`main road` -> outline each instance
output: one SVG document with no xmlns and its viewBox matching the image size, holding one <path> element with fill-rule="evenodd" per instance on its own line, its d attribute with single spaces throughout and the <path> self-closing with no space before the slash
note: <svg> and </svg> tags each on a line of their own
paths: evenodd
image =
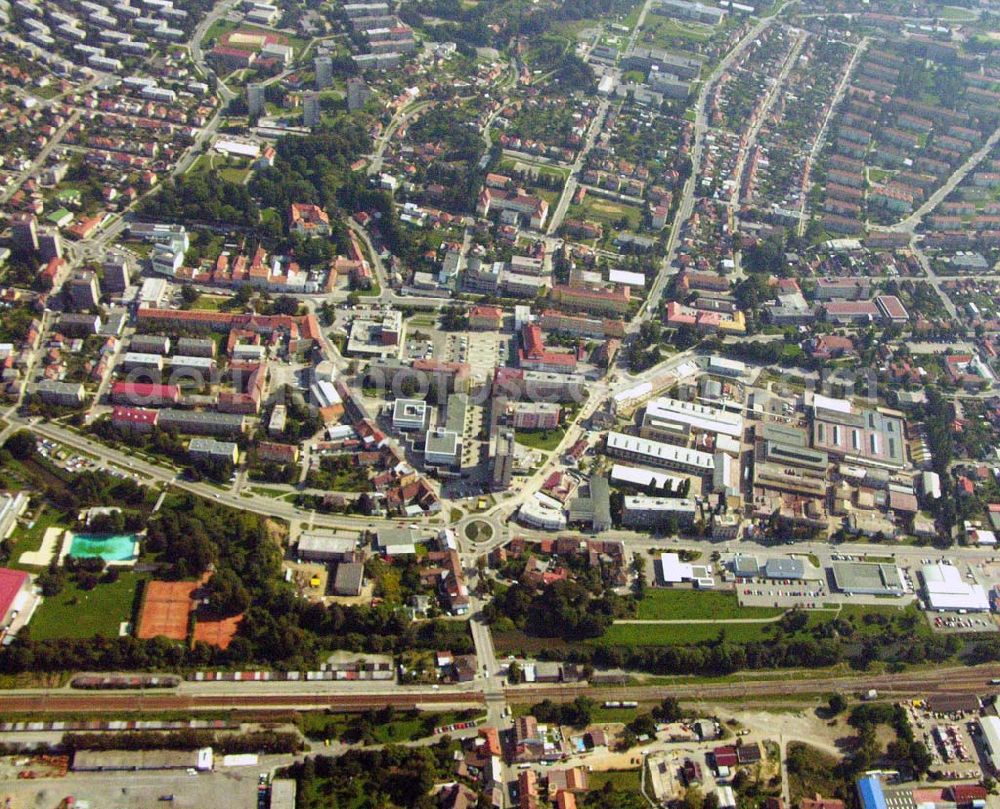
<svg viewBox="0 0 1000 809">
<path fill-rule="evenodd" d="M 691 153 L 691 173 L 684 185 L 676 213 L 672 223 L 662 266 L 645 301 L 627 328 L 628 335 L 636 333 L 641 323 L 655 315 L 670 276 L 675 256 L 679 235 L 684 229 L 693 211 L 695 186 L 700 177 L 704 138 L 708 128 L 706 117 L 706 106 L 709 92 L 722 75 L 730 66 L 739 54 L 776 19 L 776 15 L 759 21 L 721 60 L 701 86 L 695 107 L 694 142 Z"/>
</svg>

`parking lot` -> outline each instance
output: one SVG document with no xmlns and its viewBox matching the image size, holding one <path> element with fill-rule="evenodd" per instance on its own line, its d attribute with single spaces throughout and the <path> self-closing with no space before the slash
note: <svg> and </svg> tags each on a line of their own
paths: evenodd
<svg viewBox="0 0 1000 809">
<path fill-rule="evenodd" d="M 63 777 L 22 780 L 3 780 L 0 784 L 0 805 L 9 798 L 13 807 L 33 807 L 37 809 L 57 809 L 69 795 L 78 802 L 85 801 L 95 809 L 144 809 L 154 806 L 194 808 L 215 806 L 236 809 L 252 809 L 257 806 L 258 767 L 224 769 L 191 775 L 184 772 L 129 772 L 125 778 L 103 773 L 69 773 Z"/>
<path fill-rule="evenodd" d="M 738 578 L 735 585 L 738 598 L 743 606 L 795 608 L 820 608 L 824 606 L 823 600 L 829 598 L 829 591 L 825 582 L 817 581 L 774 580 L 755 577 L 757 578 Z"/>
</svg>

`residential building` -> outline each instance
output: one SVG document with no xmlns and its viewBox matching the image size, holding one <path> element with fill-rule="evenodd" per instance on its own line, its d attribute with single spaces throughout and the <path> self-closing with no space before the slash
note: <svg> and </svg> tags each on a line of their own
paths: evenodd
<svg viewBox="0 0 1000 809">
<path fill-rule="evenodd" d="M 622 517 L 622 525 L 631 528 L 652 529 L 664 527 L 669 519 L 674 519 L 682 527 L 688 527 L 693 524 L 697 513 L 697 506 L 693 500 L 680 498 L 660 497 L 653 497 L 642 495 L 626 495 L 623 502 Z"/>
<path fill-rule="evenodd" d="M 290 207 L 290 230 L 294 233 L 308 238 L 329 236 L 331 232 L 328 214 L 320 206 L 303 203 L 292 203 Z"/>
<path fill-rule="evenodd" d="M 252 83 L 247 86 L 247 102 L 249 115 L 256 118 L 265 112 L 266 95 L 266 88 L 264 84 L 260 83 Z"/>
<path fill-rule="evenodd" d="M 78 383 L 70 383 L 46 379 L 39 382 L 35 388 L 35 392 L 43 403 L 69 407 L 78 407 L 83 404 L 85 397 L 85 390 L 83 385 Z"/>
<path fill-rule="evenodd" d="M 37 219 L 34 214 L 25 212 L 14 212 L 10 218 L 13 245 L 16 251 L 24 255 L 30 255 L 38 252 L 39 246 Z"/>
<path fill-rule="evenodd" d="M 303 95 L 303 125 L 309 127 L 315 127 L 319 125 L 321 120 L 321 107 L 319 94 L 310 92 Z"/>
<path fill-rule="evenodd" d="M 197 460 L 228 461 L 236 465 L 239 453 L 237 445 L 232 442 L 219 441 L 212 438 L 193 438 L 189 444 L 188 450 L 190 455 Z"/>
<path fill-rule="evenodd" d="M 94 308 L 99 304 L 101 292 L 96 274 L 89 270 L 80 270 L 73 273 L 67 284 L 67 289 L 70 300 L 74 308 L 81 311 Z"/>
</svg>

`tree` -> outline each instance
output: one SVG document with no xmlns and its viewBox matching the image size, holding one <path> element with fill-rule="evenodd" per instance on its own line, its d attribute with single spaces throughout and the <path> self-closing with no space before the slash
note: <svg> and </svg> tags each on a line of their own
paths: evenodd
<svg viewBox="0 0 1000 809">
<path fill-rule="evenodd" d="M 283 295 L 278 297 L 274 304 L 274 310 L 275 314 L 284 315 L 297 315 L 299 307 L 298 301 L 290 296 Z"/>
<path fill-rule="evenodd" d="M 669 696 L 662 701 L 660 705 L 653 709 L 652 715 L 657 721 L 665 723 L 679 721 L 683 714 L 678 700 L 675 697 Z"/>
<path fill-rule="evenodd" d="M 185 309 L 191 306 L 199 299 L 200 295 L 199 291 L 194 286 L 188 285 L 183 285 L 181 291 L 181 299 Z"/>
<path fill-rule="evenodd" d="M 236 615 L 245 612 L 250 604 L 250 595 L 234 571 L 230 568 L 223 568 L 214 573 L 206 586 L 209 610 L 215 615 L 224 616 Z"/>
<path fill-rule="evenodd" d="M 37 442 L 35 436 L 31 433 L 25 430 L 20 430 L 8 438 L 3 447 L 16 459 L 24 460 L 32 456 L 35 452 L 37 448 Z"/>
<path fill-rule="evenodd" d="M 830 696 L 828 700 L 828 704 L 831 714 L 837 715 L 843 712 L 847 707 L 847 699 L 841 694 L 837 693 Z"/>
</svg>

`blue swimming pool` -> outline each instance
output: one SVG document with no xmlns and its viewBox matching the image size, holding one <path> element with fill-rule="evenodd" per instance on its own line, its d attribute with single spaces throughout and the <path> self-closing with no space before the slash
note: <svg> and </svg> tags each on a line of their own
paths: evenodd
<svg viewBox="0 0 1000 809">
<path fill-rule="evenodd" d="M 69 551 L 70 555 L 78 558 L 101 557 L 107 562 L 135 561 L 138 553 L 138 543 L 134 534 L 124 535 L 100 535 L 74 534 L 72 540 Z"/>
</svg>

